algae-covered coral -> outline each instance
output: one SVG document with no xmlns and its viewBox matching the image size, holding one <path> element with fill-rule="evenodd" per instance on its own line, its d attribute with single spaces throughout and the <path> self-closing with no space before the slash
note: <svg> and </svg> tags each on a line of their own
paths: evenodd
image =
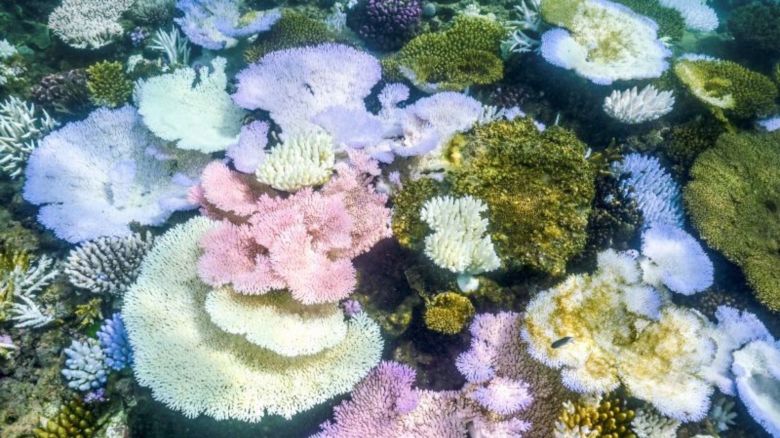
<svg viewBox="0 0 780 438">
<path fill-rule="evenodd" d="M 693 222 L 706 242 L 742 267 L 759 300 L 772 309 L 780 310 L 780 275 L 777 269 L 780 259 L 778 244 L 780 237 L 780 221 L 777 216 L 780 203 L 780 192 L 777 183 L 780 179 L 780 132 L 766 134 L 728 133 L 721 136 L 715 146 L 699 155 L 691 169 L 691 181 L 685 188 L 685 202 Z"/>
</svg>

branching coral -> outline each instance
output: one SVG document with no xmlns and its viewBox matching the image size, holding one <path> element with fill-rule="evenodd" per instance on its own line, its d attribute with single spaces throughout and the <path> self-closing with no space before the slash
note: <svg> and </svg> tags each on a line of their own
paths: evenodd
<svg viewBox="0 0 780 438">
<path fill-rule="evenodd" d="M 774 101 L 778 94 L 778 90 L 774 83 L 767 77 L 759 73 L 747 69 L 731 61 L 702 59 L 698 60 L 683 59 L 675 63 L 674 70 L 677 77 L 696 98 L 700 100 L 713 110 L 715 114 L 721 118 L 731 116 L 744 119 L 767 114 L 774 108 Z"/>
<path fill-rule="evenodd" d="M 575 403 L 569 401 L 565 402 L 557 423 L 554 438 L 594 437 L 602 437 L 606 438 L 631 437 L 631 424 L 635 414 L 633 410 L 627 408 L 624 400 L 619 398 L 595 397 L 590 397 Z"/>
<path fill-rule="evenodd" d="M 140 118 L 132 107 L 126 106 L 117 110 L 99 109 L 90 114 L 85 120 L 71 123 L 45 137 L 41 144 L 30 156 L 25 173 L 26 178 L 23 195 L 27 201 L 41 206 L 38 219 L 43 225 L 53 230 L 58 237 L 74 243 L 103 236 L 127 236 L 131 234 L 129 223 L 134 222 L 144 225 L 160 225 L 175 211 L 192 207 L 185 199 L 186 191 L 205 164 L 207 157 L 194 153 L 172 149 L 156 138 L 144 127 Z"/>
<path fill-rule="evenodd" d="M 751 3 L 736 8 L 731 12 L 728 22 L 728 28 L 739 46 L 749 51 L 754 51 L 775 56 L 780 55 L 780 46 L 778 42 L 780 38 L 780 5 L 773 3 Z"/>
<path fill-rule="evenodd" d="M 68 386 L 75 390 L 85 392 L 105 386 L 108 371 L 106 367 L 105 358 L 103 351 L 97 341 L 93 339 L 89 339 L 84 342 L 73 340 L 69 348 L 63 350 L 66 356 L 65 367 L 62 371 L 63 376 L 68 380 Z"/>
<path fill-rule="evenodd" d="M 82 244 L 71 250 L 65 263 L 63 270 L 71 284 L 95 294 L 108 294 L 122 295 L 135 280 L 142 260 L 154 242 L 152 235 L 148 232 L 144 234 L 136 233 L 123 237 L 102 237 Z"/>
<path fill-rule="evenodd" d="M 132 361 L 132 356 L 126 330 L 120 313 L 114 313 L 110 318 L 105 320 L 96 334 L 99 342 L 100 347 L 104 355 L 105 364 L 112 369 L 117 370 L 121 370 L 130 365 Z"/>
<path fill-rule="evenodd" d="M 626 196 L 636 201 L 639 209 L 642 213 L 645 225 L 649 226 L 656 223 L 682 226 L 683 220 L 681 193 L 679 186 L 676 182 L 661 166 L 657 158 L 635 153 L 626 155 L 621 161 L 614 162 L 611 166 L 613 173 L 621 179 L 620 185 L 621 189 Z"/>
<path fill-rule="evenodd" d="M 367 251 L 379 240 L 389 236 L 389 209 L 385 208 L 386 196 L 376 193 L 371 183 L 372 176 L 363 172 L 370 169 L 353 167 L 344 163 L 336 165 L 337 174 L 318 191 L 304 189 L 286 198 L 255 193 L 244 177 L 227 169 L 223 163 L 212 163 L 205 171 L 198 195 L 201 202 L 213 216 L 230 219 L 208 233 L 201 243 L 205 251 L 197 266 L 205 282 L 213 286 L 231 285 L 238 293 L 263 294 L 273 290 L 288 289 L 296 299 L 306 304 L 334 302 L 344 298 L 353 291 L 356 281 L 352 258 Z"/>
<path fill-rule="evenodd" d="M 176 6 L 184 15 L 175 20 L 192 43 L 211 50 L 218 50 L 235 46 L 238 42 L 238 38 L 242 38 L 266 31 L 281 17 L 281 13 L 276 9 L 265 11 L 244 11 L 244 0 L 178 0 Z"/>
<path fill-rule="evenodd" d="M 51 418 L 41 420 L 41 425 L 34 429 L 32 433 L 37 438 L 60 438 L 65 437 L 86 438 L 90 438 L 96 434 L 97 430 L 97 421 L 94 414 L 91 409 L 80 400 L 76 398 L 64 404 L 55 416 Z"/>
<path fill-rule="evenodd" d="M 462 157 L 459 164 L 452 167 L 447 178 L 451 182 L 454 194 L 469 195 L 484 201 L 488 208 L 489 233 L 502 263 L 509 267 L 525 266 L 554 274 L 562 273 L 567 260 L 582 249 L 586 240 L 585 232 L 589 210 L 594 194 L 594 169 L 585 158 L 585 146 L 571 132 L 555 127 L 540 133 L 531 119 L 516 119 L 512 121 L 500 121 L 476 127 L 474 133 L 462 138 L 456 137 L 449 147 L 449 153 Z"/>
<path fill-rule="evenodd" d="M 550 30 L 542 34 L 540 51 L 545 60 L 556 66 L 569 69 L 597 84 L 608 85 L 617 80 L 645 79 L 659 77 L 669 66 L 666 59 L 672 54 L 658 38 L 656 23 L 646 17 L 639 15 L 623 5 L 604 0 L 542 0 L 542 11 L 543 19 L 554 25 L 564 27 Z"/>
<path fill-rule="evenodd" d="M 133 351 L 135 375 L 141 385 L 150 387 L 154 398 L 192 418 L 202 413 L 218 419 L 231 418 L 257 422 L 266 415 L 280 415 L 288 418 L 334 396 L 348 391 L 378 362 L 383 347 L 378 327 L 364 314 L 357 315 L 347 323 L 347 332 L 343 340 L 335 346 L 312 355 L 285 357 L 251 343 L 244 337 L 224 332 L 211 322 L 211 318 L 204 305 L 211 288 L 199 280 L 196 267 L 200 255 L 199 242 L 216 224 L 205 218 L 195 218 L 173 228 L 160 238 L 143 263 L 139 279 L 126 295 L 122 314 Z M 263 319 L 253 319 L 252 324 L 263 324 Z"/>
<path fill-rule="evenodd" d="M 138 111 L 147 127 L 156 135 L 165 140 L 176 142 L 178 148 L 208 153 L 224 150 L 229 145 L 236 142 L 245 112 L 234 104 L 225 89 L 228 81 L 225 69 L 227 62 L 224 58 L 217 57 L 211 62 L 211 74 L 207 65 L 197 70 L 188 67 L 176 69 L 173 73 L 163 75 L 136 82 L 134 97 L 138 105 Z"/>
<path fill-rule="evenodd" d="M 657 119 L 667 114 L 672 111 L 675 100 L 671 91 L 664 91 L 659 93 L 652 85 L 648 85 L 640 91 L 635 87 L 629 90 L 620 91 L 616 90 L 605 98 L 603 107 L 606 113 L 613 118 L 628 124 L 636 124 Z"/>
<path fill-rule="evenodd" d="M 101 0 L 65 0 L 50 14 L 48 25 L 54 34 L 58 36 L 67 44 L 73 47 L 95 49 L 105 46 L 123 34 L 123 29 L 119 21 L 122 14 L 134 4 L 136 0 L 117 0 L 108 2 Z"/>
<path fill-rule="evenodd" d="M 349 11 L 347 23 L 353 30 L 373 48 L 385 51 L 397 50 L 418 32 L 422 16 L 422 9 L 420 0 L 362 0 Z"/>
<path fill-rule="evenodd" d="M 59 274 L 53 259 L 43 256 L 34 262 L 27 253 L 6 250 L 0 253 L 0 323 L 6 318 L 6 309 L 16 328 L 40 328 L 52 322 L 54 318 L 48 310 L 41 309 L 34 299 L 37 293 L 41 291 L 54 281 Z"/>
<path fill-rule="evenodd" d="M 505 36 L 506 31 L 499 22 L 484 17 L 461 15 L 456 17 L 449 29 L 435 33 L 425 33 L 414 38 L 398 52 L 383 62 L 392 77 L 404 76 L 423 91 L 462 90 L 468 86 L 488 84 L 498 81 L 503 77 L 503 62 L 499 56 L 501 43 Z"/>
<path fill-rule="evenodd" d="M 634 418 L 631 422 L 631 429 L 638 438 L 676 438 L 680 423 L 679 421 L 667 418 L 657 414 L 654 411 L 646 409 L 639 409 L 636 413 Z"/>
<path fill-rule="evenodd" d="M 363 99 L 370 93 L 372 88 L 381 78 L 381 69 L 377 60 L 370 55 L 343 45 L 323 44 L 318 46 L 281 50 L 267 54 L 256 63 L 238 73 L 237 77 L 238 83 L 237 92 L 233 96 L 234 101 L 242 107 L 250 110 L 261 109 L 269 112 L 272 119 L 281 126 L 285 137 L 310 132 L 318 129 L 309 119 L 332 105 L 355 109 L 364 107 Z M 333 65 L 341 66 L 337 71 L 332 70 Z"/>
<path fill-rule="evenodd" d="M 703 375 L 715 352 L 715 345 L 707 335 L 708 321 L 698 313 L 666 304 L 656 290 L 642 283 L 638 263 L 630 256 L 609 250 L 598 254 L 598 271 L 590 275 L 572 275 L 559 285 L 534 297 L 527 307 L 523 337 L 530 345 L 530 352 L 536 358 L 549 366 L 562 369 L 563 382 L 568 387 L 581 393 L 607 393 L 623 383 L 633 396 L 648 401 L 662 413 L 682 421 L 701 420 L 707 413 L 712 388 Z M 571 341 L 557 348 L 564 337 Z"/>
<path fill-rule="evenodd" d="M 125 103 L 132 94 L 132 83 L 125 74 L 123 66 L 121 62 L 100 61 L 86 69 L 87 77 L 87 82 L 86 84 L 90 101 L 98 106 L 104 106 L 112 108 L 117 107 Z"/>
<path fill-rule="evenodd" d="M 777 269 L 780 264 L 780 252 L 777 247 L 780 240 L 780 220 L 777 213 L 780 205 L 780 192 L 776 183 L 780 178 L 780 151 L 777 146 L 780 141 L 780 131 L 758 134 L 747 133 L 722 135 L 715 146 L 699 155 L 690 171 L 691 180 L 685 189 L 685 202 L 692 220 L 705 242 L 741 267 L 760 301 L 771 309 L 780 310 L 780 274 Z"/>
<path fill-rule="evenodd" d="M 60 124 L 44 110 L 37 110 L 33 104 L 28 104 L 13 96 L 0 103 L 0 169 L 12 178 L 16 178 L 23 172 L 23 168 L 29 155 L 38 145 L 40 139 Z"/>
<path fill-rule="evenodd" d="M 291 192 L 306 187 L 321 185 L 327 181 L 332 176 L 335 157 L 332 137 L 325 133 L 311 133 L 290 136 L 281 144 L 274 147 L 257 168 L 256 175 L 259 181 L 276 189 Z"/>
</svg>

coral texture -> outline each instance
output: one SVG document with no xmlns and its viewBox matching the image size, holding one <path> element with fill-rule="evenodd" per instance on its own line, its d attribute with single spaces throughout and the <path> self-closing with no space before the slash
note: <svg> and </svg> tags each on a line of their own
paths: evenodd
<svg viewBox="0 0 780 438">
<path fill-rule="evenodd" d="M 123 105 L 130 98 L 132 91 L 132 83 L 125 74 L 123 64 L 119 62 L 102 61 L 92 65 L 86 69 L 87 77 L 87 88 L 90 101 L 97 106 L 104 106 L 112 108 Z"/>
<path fill-rule="evenodd" d="M 690 295 L 702 291 L 711 286 L 714 280 L 714 268 L 711 261 L 695 238 L 681 229 L 669 224 L 661 223 L 654 223 L 642 233 L 642 255 L 648 258 L 641 262 L 644 282 L 658 287 L 662 284 L 672 291 L 685 295 Z"/>
<path fill-rule="evenodd" d="M 174 19 L 190 41 L 209 50 L 217 50 L 233 47 L 238 43 L 238 38 L 248 37 L 255 34 L 267 31 L 281 17 L 281 13 L 275 9 L 264 11 L 243 11 L 244 0 L 178 0 L 175 7 L 183 13 L 183 17 Z"/>
<path fill-rule="evenodd" d="M 106 367 L 105 356 L 98 342 L 93 339 L 89 339 L 84 342 L 73 340 L 69 348 L 63 350 L 66 356 L 65 367 L 62 371 L 63 376 L 68 380 L 68 387 L 80 391 L 85 392 L 99 388 L 105 385 L 108 371 Z"/>
<path fill-rule="evenodd" d="M 671 112 L 675 101 L 671 91 L 664 91 L 659 93 L 657 89 L 652 85 L 648 85 L 640 91 L 635 87 L 631 89 L 622 91 L 615 90 L 610 95 L 605 98 L 603 107 L 606 113 L 611 117 L 627 124 L 636 124 L 657 119 Z"/>
<path fill-rule="evenodd" d="M 425 306 L 424 321 L 427 328 L 434 331 L 446 334 L 455 334 L 459 333 L 474 315 L 475 309 L 469 298 L 455 292 L 446 292 L 435 295 L 433 298 L 426 300 Z"/>
<path fill-rule="evenodd" d="M 109 367 L 115 370 L 121 370 L 130 365 L 132 361 L 132 354 L 127 336 L 127 333 L 120 313 L 114 313 L 111 317 L 103 321 L 96 335 L 104 355 L 105 364 Z"/>
<path fill-rule="evenodd" d="M 41 138 L 57 127 L 59 123 L 51 117 L 44 109 L 36 110 L 35 105 L 27 103 L 13 96 L 0 103 L 0 170 L 12 178 L 16 178 L 21 175 L 29 154 L 37 147 Z"/>
<path fill-rule="evenodd" d="M 420 0 L 363 0 L 350 10 L 347 23 L 363 39 L 367 42 L 370 47 L 385 51 L 397 50 L 418 32 L 422 16 L 422 9 Z"/>
<path fill-rule="evenodd" d="M 311 133 L 289 136 L 285 142 L 273 148 L 257 168 L 256 175 L 259 181 L 278 190 L 293 192 L 304 187 L 316 186 L 324 183 L 332 176 L 335 157 L 332 138 L 328 134 L 322 133 Z"/>
<path fill-rule="evenodd" d="M 679 185 L 661 166 L 657 158 L 635 153 L 626 155 L 621 161 L 614 162 L 611 167 L 613 173 L 620 178 L 620 186 L 623 193 L 628 197 L 636 202 L 641 213 L 646 227 L 656 223 L 665 224 L 670 224 L 680 227 L 683 223 L 681 192 Z"/>
<path fill-rule="evenodd" d="M 677 10 L 682 16 L 685 22 L 687 28 L 695 31 L 706 32 L 714 31 L 719 25 L 719 21 L 715 10 L 706 4 L 705 0 L 659 0 L 660 4 L 666 7 Z"/>
<path fill-rule="evenodd" d="M 119 21 L 122 14 L 134 4 L 136 0 L 116 0 L 112 1 L 94 0 L 65 0 L 53 11 L 49 17 L 48 25 L 52 32 L 72 47 L 84 49 L 95 49 L 105 46 L 123 34 L 123 29 Z"/>
</svg>

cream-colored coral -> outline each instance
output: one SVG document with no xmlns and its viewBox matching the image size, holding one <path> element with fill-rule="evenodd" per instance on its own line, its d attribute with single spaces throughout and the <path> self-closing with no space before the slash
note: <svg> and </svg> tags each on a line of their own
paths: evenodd
<svg viewBox="0 0 780 438">
<path fill-rule="evenodd" d="M 136 0 L 64 0 L 49 16 L 48 27 L 69 46 L 82 49 L 95 49 L 105 46 L 123 34 L 123 28 L 119 22 L 121 15 L 131 7 Z"/>
<path fill-rule="evenodd" d="M 529 352 L 536 358 L 549 366 L 562 369 L 563 383 L 571 389 L 583 393 L 604 393 L 615 389 L 622 383 L 632 395 L 650 402 L 663 414 L 682 421 L 693 421 L 703 418 L 707 413 L 712 387 L 703 377 L 705 367 L 714 356 L 714 343 L 708 335 L 709 323 L 701 314 L 671 305 L 666 297 L 641 283 L 641 271 L 634 257 L 609 250 L 598 255 L 599 269 L 592 275 L 571 275 L 561 284 L 536 296 L 528 305 L 522 337 L 529 343 Z M 571 339 L 562 345 L 558 341 L 565 338 Z"/>
<path fill-rule="evenodd" d="M 236 106 L 226 91 L 227 81 L 225 70 L 227 60 L 218 56 L 212 62 L 213 71 L 209 74 L 209 69 L 206 65 L 197 70 L 188 67 L 176 69 L 173 73 L 166 74 L 138 81 L 135 87 L 134 98 L 138 104 L 139 112 L 148 128 L 162 139 L 177 142 L 177 148 L 208 153 L 223 150 L 237 141 L 245 111 Z"/>
<path fill-rule="evenodd" d="M 325 183 L 332 175 L 335 159 L 332 139 L 327 133 L 318 132 L 312 133 L 296 134 L 271 150 L 270 154 L 265 159 L 257 170 L 256 175 L 259 181 L 276 189 L 286 191 L 294 191 L 304 187 L 317 185 Z"/>
<path fill-rule="evenodd" d="M 346 335 L 338 345 L 313 355 L 293 357 L 285 357 L 251 343 L 242 336 L 225 333 L 213 323 L 204 305 L 211 288 L 198 279 L 196 265 L 200 255 L 199 240 L 215 224 L 207 218 L 197 217 L 171 229 L 158 240 L 143 262 L 138 280 L 126 294 L 122 314 L 134 355 L 134 371 L 139 384 L 151 388 L 154 398 L 189 417 L 204 414 L 219 419 L 237 419 L 245 421 L 259 421 L 266 415 L 279 415 L 287 418 L 337 395 L 347 392 L 379 362 L 383 344 L 378 326 L 364 314 L 357 315 L 348 322 Z"/>
<path fill-rule="evenodd" d="M 287 357 L 314 354 L 337 345 L 344 340 L 347 332 L 347 326 L 342 312 L 336 303 L 317 305 L 304 305 L 294 299 L 286 291 L 262 295 L 248 295 L 235 293 L 229 287 L 210 291 L 206 297 L 205 307 L 213 322 L 226 332 L 244 336 L 249 342 Z"/>
<path fill-rule="evenodd" d="M 679 421 L 661 416 L 648 409 L 639 409 L 631 423 L 632 430 L 638 438 L 676 438 L 678 429 L 681 423 Z"/>
</svg>

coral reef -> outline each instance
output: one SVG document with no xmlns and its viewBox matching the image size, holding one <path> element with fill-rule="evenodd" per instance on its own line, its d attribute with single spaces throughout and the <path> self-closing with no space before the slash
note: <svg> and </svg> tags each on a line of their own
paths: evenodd
<svg viewBox="0 0 780 438">
<path fill-rule="evenodd" d="M 65 0 L 53 11 L 49 17 L 48 25 L 52 32 L 70 46 L 82 49 L 95 49 L 105 46 L 123 35 L 123 29 L 119 21 L 122 14 L 131 8 L 136 0 L 119 0 L 108 2 L 100 0 Z"/>
<path fill-rule="evenodd" d="M 384 51 L 391 51 L 399 49 L 419 31 L 422 15 L 422 9 L 420 0 L 362 0 L 349 11 L 347 23 L 362 39 L 366 41 L 369 47 Z"/>
<path fill-rule="evenodd" d="M 73 399 L 63 405 L 59 411 L 54 417 L 47 419 L 42 419 L 41 425 L 33 430 L 33 435 L 37 438 L 92 438 L 98 430 L 96 426 L 97 420 L 92 410 L 79 399 Z"/>
<path fill-rule="evenodd" d="M 31 94 L 35 102 L 54 109 L 55 111 L 65 113 L 71 113 L 79 111 L 85 108 L 89 103 L 87 84 L 87 74 L 85 70 L 81 69 L 74 69 L 63 72 L 51 74 L 46 76 L 41 79 L 40 83 L 32 87 Z"/>
<path fill-rule="evenodd" d="M 625 5 L 635 12 L 639 14 L 650 18 L 658 24 L 658 33 L 663 37 L 667 37 L 674 41 L 678 41 L 683 37 L 683 33 L 685 29 L 685 21 L 679 11 L 669 7 L 663 6 L 659 0 L 616 0 L 616 2 Z"/>
<path fill-rule="evenodd" d="M 208 153 L 223 150 L 237 141 L 241 125 L 245 112 L 235 105 L 225 90 L 228 80 L 225 71 L 227 63 L 226 59 L 218 57 L 211 61 L 211 67 L 205 66 L 197 70 L 190 68 L 178 68 L 174 72 L 139 81 L 135 84 L 134 99 L 138 106 L 138 112 L 142 117 L 145 125 L 157 136 L 168 141 L 175 141 L 178 148 Z"/>
<path fill-rule="evenodd" d="M 417 87 L 425 91 L 454 90 L 458 91 L 472 85 L 489 84 L 500 80 L 503 76 L 503 63 L 499 56 L 499 48 L 505 32 L 500 23 L 488 18 L 462 15 L 455 18 L 450 28 L 440 32 L 422 34 L 414 38 L 395 54 L 383 61 L 384 67 L 392 77 L 406 77 Z"/>
<path fill-rule="evenodd" d="M 131 234 L 129 223 L 134 222 L 144 225 L 160 225 L 175 211 L 192 207 L 185 199 L 186 191 L 207 161 L 207 157 L 194 153 L 172 149 L 156 138 L 145 128 L 134 108 L 127 106 L 114 110 L 102 108 L 91 113 L 85 120 L 72 123 L 48 135 L 30 156 L 25 172 L 24 199 L 41 207 L 38 216 L 39 221 L 61 238 L 74 243 L 105 236 L 127 236 Z"/>
<path fill-rule="evenodd" d="M 128 100 L 132 93 L 132 83 L 125 74 L 123 66 L 120 62 L 101 61 L 93 65 L 86 69 L 87 79 L 86 84 L 90 101 L 97 106 L 105 106 L 111 108 L 120 106 Z"/>
<path fill-rule="evenodd" d="M 657 223 L 683 226 L 683 215 L 681 193 L 679 186 L 676 182 L 661 166 L 657 158 L 635 153 L 626 155 L 621 161 L 614 162 L 611 166 L 612 171 L 620 180 L 620 188 L 625 196 L 635 201 L 642 214 L 644 222 L 646 226 Z"/>
<path fill-rule="evenodd" d="M 120 313 L 114 313 L 110 318 L 105 320 L 96 334 L 102 351 L 103 351 L 105 364 L 113 370 L 121 370 L 129 366 L 132 360 L 132 353 L 127 336 L 126 330 Z"/>
<path fill-rule="evenodd" d="M 307 187 L 321 185 L 330 179 L 335 162 L 333 140 L 328 134 L 322 133 L 291 135 L 281 144 L 274 147 L 259 165 L 256 172 L 257 180 L 278 190 L 292 192 Z"/>
<path fill-rule="evenodd" d="M 713 110 L 715 114 L 721 118 L 728 116 L 745 119 L 768 114 L 774 107 L 774 101 L 778 94 L 778 90 L 774 83 L 767 77 L 759 73 L 749 70 L 734 62 L 721 60 L 696 60 L 684 59 L 675 63 L 674 70 L 676 76 L 694 96 Z"/>
<path fill-rule="evenodd" d="M 578 436 L 585 437 L 593 436 L 604 437 L 631 437 L 631 424 L 635 416 L 634 411 L 627 408 L 624 400 L 619 398 L 605 397 L 589 398 L 573 403 L 569 401 L 565 402 L 557 423 L 556 422 L 555 438 L 574 437 Z"/>
<path fill-rule="evenodd" d="M 719 21 L 716 13 L 714 9 L 701 0 L 659 0 L 660 4 L 665 7 L 677 10 L 682 16 L 688 29 L 701 32 L 707 32 L 715 30 L 719 25 Z"/>
<path fill-rule="evenodd" d="M 736 8 L 731 12 L 728 22 L 728 29 L 742 50 L 757 51 L 763 54 L 774 56 L 780 55 L 780 46 L 778 42 L 780 38 L 780 5 L 772 3 L 751 3 Z"/>
<path fill-rule="evenodd" d="M 0 170 L 12 178 L 16 178 L 22 174 L 24 166 L 29 155 L 38 145 L 40 139 L 60 124 L 43 109 L 37 111 L 33 104 L 28 104 L 15 97 L 11 97 L 0 103 Z"/>
<path fill-rule="evenodd" d="M 73 340 L 69 348 L 65 348 L 64 352 L 67 357 L 62 373 L 68 382 L 68 387 L 80 391 L 85 392 L 103 387 L 106 383 L 108 371 L 103 351 L 97 341 L 93 339 L 88 339 L 84 342 L 77 340 Z"/>
<path fill-rule="evenodd" d="M 177 0 L 176 8 L 182 12 L 184 16 L 174 19 L 190 41 L 195 44 L 210 50 L 217 50 L 233 47 L 238 44 L 238 38 L 245 38 L 268 30 L 276 22 L 280 19 L 281 13 L 276 9 L 265 11 L 244 11 L 244 0 Z"/>
<path fill-rule="evenodd" d="M 722 135 L 715 146 L 699 155 L 690 171 L 691 180 L 685 188 L 685 203 L 693 222 L 705 242 L 741 267 L 760 301 L 771 309 L 780 310 L 780 279 L 776 267 L 780 261 L 777 244 L 780 234 L 780 223 L 777 216 L 777 211 L 780 200 L 775 182 L 780 178 L 777 164 L 780 160 L 780 152 L 776 146 L 780 140 L 780 132 L 759 134 L 744 133 L 738 134 L 729 133 Z"/>
<path fill-rule="evenodd" d="M 284 9 L 280 18 L 273 26 L 248 48 L 244 51 L 244 58 L 247 63 L 254 63 L 270 52 L 278 50 L 288 49 L 296 47 L 313 46 L 324 43 L 334 42 L 337 38 L 336 34 L 330 30 L 326 24 L 321 21 L 313 19 L 298 11 L 290 9 Z"/>
<path fill-rule="evenodd" d="M 156 399 L 190 417 L 204 414 L 220 419 L 232 418 L 257 422 L 267 414 L 276 414 L 288 418 L 334 396 L 348 391 L 379 362 L 382 344 L 378 327 L 363 313 L 349 321 L 345 338 L 336 346 L 313 355 L 285 358 L 249 342 L 245 338 L 228 334 L 209 322 L 210 317 L 203 305 L 210 288 L 198 279 L 196 267 L 200 254 L 199 241 L 216 224 L 205 218 L 194 218 L 184 224 L 174 227 L 161 237 L 143 263 L 139 279 L 126 295 L 122 315 L 134 354 L 134 374 L 140 384 L 151 388 Z"/>
<path fill-rule="evenodd" d="M 461 332 L 465 325 L 469 323 L 475 312 L 474 306 L 468 298 L 455 292 L 445 292 L 436 295 L 432 298 L 425 301 L 425 306 L 424 321 L 427 328 L 437 332 L 451 335 Z"/>
<path fill-rule="evenodd" d="M 672 111 L 675 100 L 671 91 L 664 91 L 659 93 L 657 89 L 650 84 L 640 91 L 635 87 L 629 90 L 620 91 L 616 90 L 605 98 L 603 107 L 606 113 L 611 117 L 624 123 L 631 124 L 636 124 L 658 119 Z"/>
<path fill-rule="evenodd" d="M 516 119 L 512 121 L 500 121 L 476 127 L 473 133 L 461 139 L 456 138 L 449 147 L 457 147 L 461 160 L 460 165 L 452 167 L 447 178 L 451 182 L 453 192 L 459 195 L 469 195 L 484 201 L 488 208 L 489 233 L 502 263 L 508 267 L 527 267 L 557 275 L 562 273 L 567 260 L 582 249 L 586 240 L 585 232 L 589 211 L 594 194 L 594 169 L 585 158 L 585 146 L 570 132 L 555 126 L 540 133 L 531 119 Z"/>
<path fill-rule="evenodd" d="M 135 280 L 142 260 L 155 241 L 149 232 L 143 234 L 136 233 L 123 237 L 103 237 L 83 243 L 70 251 L 63 267 L 63 271 L 71 284 L 95 294 L 107 294 L 122 295 Z"/>
</svg>

